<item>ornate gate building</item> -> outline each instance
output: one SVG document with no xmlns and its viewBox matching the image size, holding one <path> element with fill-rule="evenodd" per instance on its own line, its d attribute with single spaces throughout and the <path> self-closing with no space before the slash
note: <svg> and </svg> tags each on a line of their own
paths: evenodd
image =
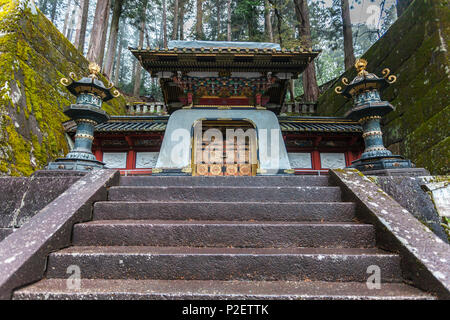
<svg viewBox="0 0 450 320">
<path fill-rule="evenodd" d="M 97 159 L 106 163 L 108 167 L 121 169 L 124 174 L 195 175 L 212 176 L 244 176 L 286 174 L 316 174 L 325 173 L 331 168 L 346 167 L 359 158 L 364 148 L 361 126 L 356 122 L 342 118 L 332 118 L 305 116 L 294 112 L 284 104 L 290 81 L 298 77 L 319 53 L 307 48 L 283 49 L 277 44 L 263 43 L 198 41 L 171 41 L 166 49 L 132 49 L 131 51 L 151 76 L 159 79 L 168 115 L 155 115 L 137 110 L 155 110 L 151 106 L 131 107 L 132 112 L 129 116 L 113 117 L 107 122 L 96 127 L 93 149 Z M 75 131 L 74 123 L 67 123 L 67 132 L 72 135 Z"/>
</svg>

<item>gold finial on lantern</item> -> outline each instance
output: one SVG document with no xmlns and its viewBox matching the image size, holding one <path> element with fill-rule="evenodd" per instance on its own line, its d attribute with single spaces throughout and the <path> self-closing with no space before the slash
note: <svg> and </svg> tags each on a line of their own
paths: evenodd
<svg viewBox="0 0 450 320">
<path fill-rule="evenodd" d="M 361 76 L 367 74 L 366 68 L 368 63 L 367 60 L 360 58 L 362 59 L 358 59 L 355 64 L 355 67 L 358 72 L 358 75 Z"/>
<path fill-rule="evenodd" d="M 99 65 L 94 62 L 91 62 L 89 65 L 90 76 L 89 77 L 93 78 L 97 78 L 97 76 L 100 72 L 100 68 Z"/>
</svg>

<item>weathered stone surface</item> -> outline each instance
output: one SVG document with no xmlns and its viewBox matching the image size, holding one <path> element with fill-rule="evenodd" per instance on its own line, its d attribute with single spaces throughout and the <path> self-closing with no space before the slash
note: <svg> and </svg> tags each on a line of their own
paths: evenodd
<svg viewBox="0 0 450 320">
<path fill-rule="evenodd" d="M 306 281 L 302 282 L 284 281 L 259 282 L 249 281 L 194 281 L 174 280 L 170 281 L 164 280 L 122 280 L 82 279 L 81 288 L 75 292 L 67 288 L 67 279 L 49 279 L 15 292 L 14 299 L 21 300 L 131 300 L 204 300 L 273 300 L 352 300 L 356 299 L 363 300 L 431 300 L 435 297 L 433 297 L 413 287 L 397 283 L 383 283 L 383 290 L 370 290 L 365 283 L 351 282 L 332 282 Z"/>
<path fill-rule="evenodd" d="M 205 186 L 209 187 L 214 186 L 235 186 L 233 187 L 242 186 L 277 187 L 300 186 L 306 186 L 310 187 L 315 186 L 329 186 L 329 177 L 325 176 L 267 176 L 245 177 L 230 177 L 226 176 L 222 177 L 214 177 L 214 180 L 209 177 L 192 177 L 186 176 L 182 177 L 178 176 L 155 176 L 141 177 L 138 176 L 134 177 L 121 177 L 120 182 L 120 186 L 143 186 L 147 187 L 152 186 L 157 186 L 161 187 L 165 186 L 169 187 L 180 186 Z"/>
<path fill-rule="evenodd" d="M 35 215 L 40 210 L 55 199 L 82 176 L 76 174 L 71 176 L 66 174 L 60 175 L 52 174 L 54 175 L 34 175 L 30 178 L 0 177 L 0 201 L 2 205 L 0 208 L 0 228 L 8 229 L 12 230 L 20 227 Z"/>
<path fill-rule="evenodd" d="M 398 202 L 403 207 L 415 216 L 418 220 L 426 225 L 441 239 L 445 242 L 448 243 L 447 235 L 441 225 L 441 219 L 429 195 L 422 189 L 423 179 L 418 177 L 409 177 L 392 176 L 388 177 L 372 177 L 377 184 L 388 194 Z"/>
<path fill-rule="evenodd" d="M 370 176 L 412 176 L 410 177 L 417 176 L 423 176 L 431 174 L 425 169 L 423 168 L 402 168 L 400 169 L 392 169 L 374 170 L 362 171 L 363 174 Z"/>
<path fill-rule="evenodd" d="M 440 216 L 450 218 L 450 176 L 439 176 L 435 177 L 422 177 L 423 182 L 422 186 L 429 194 L 432 199 L 437 211 Z"/>
<path fill-rule="evenodd" d="M 117 184 L 119 179 L 119 172 L 111 170 L 99 170 L 88 174 L 75 183 L 59 197 L 43 209 L 21 228 L 12 234 L 0 243 L 0 299 L 10 299 L 14 289 L 41 279 L 45 270 L 47 255 L 51 252 L 66 247 L 70 244 L 73 224 L 86 221 L 92 219 L 92 207 L 94 202 L 106 199 L 107 195 L 106 187 Z"/>
<path fill-rule="evenodd" d="M 207 297 L 211 299 L 295 298 L 312 299 L 369 299 L 386 298 L 425 299 L 434 298 L 403 283 L 398 253 L 373 248 L 374 241 L 373 226 L 361 223 L 355 216 L 355 204 L 335 201 L 335 194 L 321 191 L 339 189 L 318 187 L 316 182 L 324 183 L 323 179 L 313 181 L 314 187 L 304 187 L 305 179 L 246 179 L 242 180 L 177 178 L 148 178 L 143 179 L 126 178 L 126 186 L 109 188 L 112 190 L 128 190 L 123 202 L 103 201 L 96 203 L 94 210 L 95 220 L 75 225 L 72 237 L 72 246 L 50 254 L 45 279 L 20 290 L 15 294 L 15 299 L 96 299 L 139 299 L 196 298 Z M 68 277 L 67 268 L 74 265 L 81 267 L 81 289 L 62 288 Z M 367 288 L 368 267 L 376 265 L 381 269 L 381 290 L 373 290 L 371 295 Z M 276 200 L 284 199 L 289 201 L 274 201 L 272 193 L 282 195 Z M 281 288 L 299 288 L 288 293 Z M 280 186 L 282 181 L 291 187 Z M 318 200 L 326 202 L 298 202 Z M 270 286 L 262 282 L 270 280 Z M 256 190 L 260 193 L 255 201 Z"/>
<path fill-rule="evenodd" d="M 250 202 L 246 201 L 242 202 L 220 202 L 215 201 L 211 202 L 174 201 L 140 202 L 119 202 L 107 201 L 96 203 L 94 207 L 94 220 L 127 220 L 131 219 L 142 220 L 156 219 L 183 220 L 189 219 L 196 220 L 216 220 L 239 221 L 248 221 L 252 220 L 261 221 L 316 221 L 339 222 L 351 222 L 355 217 L 355 207 L 353 203 L 335 202 L 308 203 L 302 202 Z"/>
<path fill-rule="evenodd" d="M 335 187 L 242 187 L 224 187 L 210 186 L 196 187 L 186 186 L 184 187 L 112 187 L 108 193 L 108 199 L 112 201 L 158 201 L 162 200 L 181 201 L 214 201 L 218 199 L 222 201 L 239 201 L 262 202 L 279 201 L 302 202 L 316 202 L 325 199 L 330 202 L 337 202 L 341 200 L 341 193 L 339 188 Z"/>
<path fill-rule="evenodd" d="M 63 112 L 64 107 L 74 102 L 74 98 L 58 81 L 63 77 L 68 77 L 70 72 L 74 72 L 80 76 L 88 73 L 88 62 L 82 55 L 35 6 L 32 0 L 8 0 L 0 2 L 0 175 L 29 176 L 36 170 L 42 168 L 50 161 L 67 153 L 68 148 L 62 124 L 67 119 Z M 112 101 L 103 107 L 109 114 L 125 114 L 125 101 L 123 97 Z"/>
<path fill-rule="evenodd" d="M 23 196 L 26 191 L 28 187 L 28 178 L 22 178 L 0 177 L 0 204 L 1 202 L 0 211 L 0 227 L 5 228 L 12 228 L 14 224 L 13 222 L 14 218 L 14 214 L 15 210 L 19 208 L 22 201 Z"/>
<path fill-rule="evenodd" d="M 348 169 L 344 170 L 334 170 L 330 171 L 331 178 L 336 184 L 342 187 L 343 195 L 346 200 L 357 202 L 357 217 L 367 223 L 372 223 L 376 229 L 378 247 L 398 251 L 402 259 L 402 270 L 405 277 L 412 280 L 415 285 L 424 290 L 435 293 L 442 299 L 450 299 L 450 246 L 445 243 L 428 228 L 419 222 L 414 216 L 401 206 L 369 179 L 356 170 Z"/>
<path fill-rule="evenodd" d="M 350 282 L 355 281 L 367 282 L 367 270 L 370 265 L 378 265 L 381 270 L 381 279 L 383 283 L 402 282 L 399 255 L 371 248 L 217 248 L 173 247 L 97 247 L 72 247 L 50 254 L 46 278 L 67 278 L 67 268 L 72 265 L 78 265 L 82 271 L 82 277 L 88 279 L 100 278 L 107 279 L 150 279 L 173 280 L 183 279 L 188 280 L 238 280 L 273 281 L 280 280 L 301 281 L 301 280 Z"/>
<path fill-rule="evenodd" d="M 450 41 L 450 8 L 446 0 L 424 0 L 413 2 L 400 18 L 393 24 L 386 34 L 362 56 L 369 61 L 368 70 L 379 75 L 384 68 L 389 68 L 392 74 L 398 75 L 398 81 L 383 92 L 383 98 L 389 101 L 397 109 L 386 117 L 384 129 L 385 145 L 395 153 L 410 159 L 419 167 L 424 167 L 434 174 L 449 174 L 450 144 L 448 133 L 448 122 L 450 111 L 448 96 L 450 88 L 449 76 L 450 68 L 448 49 Z M 337 115 L 342 115 L 351 108 L 351 103 L 343 97 L 336 94 L 333 89 L 338 85 L 337 83 L 320 97 L 318 108 L 320 114 L 328 116 Z M 352 80 L 356 73 L 354 69 L 346 72 L 342 76 Z"/>
<path fill-rule="evenodd" d="M 116 221 L 109 220 L 105 221 L 96 221 L 75 225 L 73 235 L 73 246 L 170 246 L 217 247 L 255 248 L 270 247 L 282 248 L 287 247 L 343 247 L 354 248 L 375 247 L 375 235 L 373 226 L 367 224 L 351 223 L 326 223 L 322 222 L 316 223 L 294 222 L 257 222 L 203 221 L 137 220 L 133 221 L 127 220 Z M 91 238 L 94 233 L 96 238 Z"/>
<path fill-rule="evenodd" d="M 10 228 L 0 228 L 0 242 L 12 233 L 14 232 L 14 229 Z"/>
</svg>

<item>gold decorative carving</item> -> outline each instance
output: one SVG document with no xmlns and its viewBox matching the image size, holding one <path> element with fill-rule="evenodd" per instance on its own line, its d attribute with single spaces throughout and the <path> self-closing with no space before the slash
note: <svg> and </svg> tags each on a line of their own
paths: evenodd
<svg viewBox="0 0 450 320">
<path fill-rule="evenodd" d="M 362 59 L 358 59 L 355 64 L 355 67 L 358 72 L 358 75 L 361 76 L 366 75 L 368 72 L 367 73 L 366 68 L 368 63 L 366 59 L 360 58 Z"/>
<path fill-rule="evenodd" d="M 251 171 L 252 171 L 251 165 L 247 164 L 243 165 L 240 165 L 240 171 L 241 175 L 245 176 L 249 176 L 251 175 Z"/>
<path fill-rule="evenodd" d="M 89 64 L 89 68 L 90 76 L 88 77 L 94 78 L 98 78 L 98 74 L 100 73 L 100 66 L 94 62 L 92 62 Z"/>
<path fill-rule="evenodd" d="M 397 81 L 397 77 L 394 75 L 390 75 L 390 69 L 386 68 L 382 71 L 382 73 L 385 79 L 387 79 L 387 81 L 391 84 L 395 83 Z"/>
<path fill-rule="evenodd" d="M 201 164 L 197 165 L 197 173 L 202 176 L 206 176 L 208 173 L 208 165 L 204 164 Z"/>
<path fill-rule="evenodd" d="M 182 172 L 185 173 L 192 173 L 192 167 L 186 167 L 182 169 Z"/>
<path fill-rule="evenodd" d="M 221 175 L 222 173 L 222 165 L 217 164 L 213 164 L 212 166 L 211 164 L 210 170 L 212 175 L 217 176 Z"/>
</svg>

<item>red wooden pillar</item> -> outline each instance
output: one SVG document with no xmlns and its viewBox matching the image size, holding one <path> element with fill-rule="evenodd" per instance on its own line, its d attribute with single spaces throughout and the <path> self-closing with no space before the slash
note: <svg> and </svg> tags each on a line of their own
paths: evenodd
<svg viewBox="0 0 450 320">
<path fill-rule="evenodd" d="M 102 162 L 103 160 L 103 152 L 99 149 L 97 150 L 96 151 L 95 149 L 94 154 L 97 160 L 98 161 Z"/>
<path fill-rule="evenodd" d="M 319 170 L 321 169 L 320 152 L 318 150 L 314 150 L 312 153 L 312 165 L 314 170 Z"/>
<path fill-rule="evenodd" d="M 351 165 L 353 160 L 353 155 L 352 151 L 346 151 L 345 154 L 346 161 L 346 165 L 347 167 Z"/>
<path fill-rule="evenodd" d="M 126 169 L 129 170 L 135 169 L 136 158 L 136 154 L 135 150 L 131 149 L 132 150 L 129 150 L 127 157 L 127 162 Z"/>
<path fill-rule="evenodd" d="M 95 139 L 93 143 L 93 153 L 97 160 L 98 161 L 102 162 L 103 160 L 103 153 L 101 149 L 101 141 L 97 139 Z"/>
<path fill-rule="evenodd" d="M 136 153 L 134 149 L 134 143 L 133 139 L 129 136 L 125 136 L 125 140 L 126 140 L 129 146 L 129 150 L 127 156 L 127 164 L 126 169 L 129 170 L 135 169 L 136 159 Z"/>
</svg>

